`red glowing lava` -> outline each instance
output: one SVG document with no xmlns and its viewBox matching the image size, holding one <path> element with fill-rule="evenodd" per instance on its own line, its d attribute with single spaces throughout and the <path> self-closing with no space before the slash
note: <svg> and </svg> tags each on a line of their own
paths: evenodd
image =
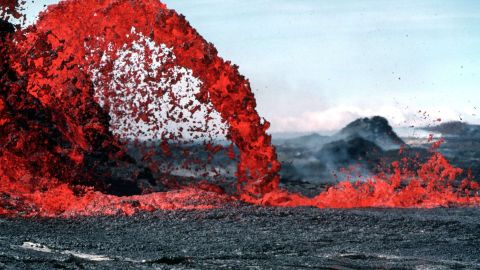
<svg viewBox="0 0 480 270">
<path fill-rule="evenodd" d="M 61 64 L 61 59 L 74 59 L 75 63 L 84 67 L 100 62 L 102 57 L 108 59 L 106 65 L 98 67 L 102 74 L 107 74 L 103 79 L 109 79 L 109 74 L 112 70 L 112 62 L 119 57 L 118 50 L 129 44 L 139 36 L 134 33 L 140 33 L 156 44 L 170 49 L 174 56 L 165 62 L 167 66 L 175 65 L 189 70 L 202 82 L 199 93 L 194 94 L 201 102 L 210 102 L 229 127 L 227 138 L 238 147 L 240 152 L 237 176 L 240 189 L 255 196 L 269 191 L 277 186 L 279 166 L 270 136 L 265 133 L 270 124 L 260 118 L 255 109 L 256 103 L 248 81 L 238 73 L 238 67 L 218 57 L 217 52 L 213 45 L 204 40 L 189 24 L 184 18 L 158 1 L 66 1 L 51 7 L 40 18 L 36 25 L 39 33 L 50 32 L 48 39 L 54 47 L 66 48 L 58 54 L 57 66 Z M 150 112 L 143 110 L 145 122 L 156 120 Z M 146 99 L 139 109 L 144 109 L 154 100 Z M 161 73 L 157 73 L 150 80 L 161 79 Z M 166 71 L 168 77 L 175 76 L 172 69 Z M 167 68 L 162 65 L 159 69 L 163 71 Z M 112 90 L 105 94 L 112 96 Z M 122 113 L 113 110 L 113 114 Z M 146 53 L 152 55 L 151 50 Z M 137 85 L 141 81 L 136 79 Z M 152 64 L 151 59 L 147 64 Z M 177 102 L 173 98 L 171 102 Z"/>
<path fill-rule="evenodd" d="M 202 179 L 224 177 L 212 163 L 215 154 L 225 151 L 231 159 L 238 157 L 236 172 L 238 196 L 243 201 L 256 204 L 280 206 L 350 207 L 428 207 L 479 204 L 478 184 L 465 178 L 460 185 L 454 183 L 461 173 L 437 153 L 417 171 L 403 170 L 399 163 L 393 163 L 393 172 L 372 177 L 369 181 L 356 183 L 343 182 L 311 199 L 279 189 L 279 163 L 270 137 L 266 132 L 270 124 L 257 114 L 255 100 L 247 79 L 238 73 L 238 67 L 219 57 L 214 46 L 203 39 L 183 17 L 156 0 L 68 0 L 49 7 L 34 26 L 18 30 L 1 20 L 0 67 L 1 83 L 0 106 L 0 215 L 41 216 L 56 216 L 124 214 L 161 209 L 203 209 L 219 206 L 233 199 L 220 188 L 206 180 L 187 187 L 172 177 L 174 171 L 193 170 Z M 2 18 L 20 17 L 16 1 L 2 1 Z M 182 147 L 200 140 L 207 154 L 201 158 Z M 227 148 L 213 140 L 222 136 L 232 143 Z M 154 192 L 163 188 L 171 188 L 165 192 Z M 137 151 L 133 155 L 129 149 L 133 147 Z"/>
<path fill-rule="evenodd" d="M 312 206 L 322 208 L 360 208 L 364 207 L 405 208 L 427 208 L 457 206 L 467 206 L 480 205 L 480 198 L 478 194 L 480 187 L 478 183 L 469 179 L 464 179 L 455 187 L 455 183 L 464 170 L 452 166 L 440 153 L 433 153 L 432 157 L 416 171 L 409 170 L 407 166 L 401 166 L 400 162 L 392 162 L 393 173 L 376 175 L 363 182 L 342 182 L 337 185 L 326 190 L 313 198 L 309 198 L 282 190 L 276 190 L 266 194 L 260 199 L 253 199 L 249 197 L 242 197 L 245 201 L 257 204 L 276 206 Z"/>
</svg>

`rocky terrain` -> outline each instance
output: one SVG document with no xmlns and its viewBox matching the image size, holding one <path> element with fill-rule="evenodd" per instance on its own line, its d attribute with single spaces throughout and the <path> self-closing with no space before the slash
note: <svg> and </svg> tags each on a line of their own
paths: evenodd
<svg viewBox="0 0 480 270">
<path fill-rule="evenodd" d="M 308 208 L 268 208 L 240 205 L 231 205 L 224 208 L 205 211 L 190 211 L 158 212 L 138 215 L 131 217 L 95 217 L 68 219 L 0 219 L 0 269 L 313 269 L 480 269 L 479 255 L 480 209 L 412 209 L 408 210 L 394 209 L 369 209 L 327 210 Z"/>
</svg>

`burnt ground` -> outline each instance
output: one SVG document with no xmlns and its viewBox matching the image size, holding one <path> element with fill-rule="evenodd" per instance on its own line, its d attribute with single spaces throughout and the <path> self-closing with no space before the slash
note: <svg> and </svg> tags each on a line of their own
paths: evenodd
<svg viewBox="0 0 480 270">
<path fill-rule="evenodd" d="M 331 269 L 480 269 L 480 209 L 367 209 L 327 210 L 308 208 L 270 208 L 241 205 L 231 205 L 224 208 L 205 211 L 171 211 L 139 214 L 131 217 L 88 217 L 69 219 L 0 219 L 0 269 L 219 269 L 306 269 L 310 268 Z"/>
</svg>

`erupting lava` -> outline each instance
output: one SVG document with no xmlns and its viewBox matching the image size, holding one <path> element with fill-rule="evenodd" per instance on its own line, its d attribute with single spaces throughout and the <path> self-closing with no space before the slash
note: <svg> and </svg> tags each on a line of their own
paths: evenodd
<svg viewBox="0 0 480 270">
<path fill-rule="evenodd" d="M 213 45 L 205 41 L 185 19 L 156 0 L 68 0 L 49 7 L 34 26 L 16 29 L 5 20 L 1 20 L 0 61 L 0 215 L 44 216 L 131 213 L 161 209 L 201 209 L 219 206 L 235 198 L 255 204 L 283 206 L 350 207 L 426 207 L 479 204 L 478 184 L 468 179 L 457 182 L 462 170 L 452 167 L 438 152 L 417 171 L 412 172 L 400 163 L 393 163 L 393 172 L 372 177 L 369 181 L 358 183 L 343 182 L 311 199 L 279 189 L 279 164 L 270 136 L 265 133 L 270 124 L 257 114 L 255 101 L 248 80 L 238 73 L 238 67 L 219 57 Z M 202 181 L 186 186 L 173 177 L 173 171 L 192 170 L 201 178 L 218 180 L 224 177 L 212 163 L 215 154 L 224 150 L 233 159 L 238 158 L 236 173 L 238 196 L 231 196 L 212 183 Z M 2 1 L 2 19 L 10 16 L 19 18 L 16 1 Z M 204 158 L 195 157 L 185 146 L 200 143 L 207 154 Z M 231 145 L 217 143 L 221 139 L 227 139 Z M 174 157 L 181 151 L 182 157 Z M 170 161 L 180 159 L 176 164 Z"/>
</svg>

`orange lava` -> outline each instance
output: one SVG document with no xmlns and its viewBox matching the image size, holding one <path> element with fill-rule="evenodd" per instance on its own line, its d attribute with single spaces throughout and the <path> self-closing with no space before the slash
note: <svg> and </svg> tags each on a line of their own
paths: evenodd
<svg viewBox="0 0 480 270">
<path fill-rule="evenodd" d="M 445 207 L 476 206 L 480 205 L 480 185 L 475 181 L 468 179 L 463 179 L 456 186 L 455 183 L 463 170 L 452 166 L 440 153 L 434 153 L 431 158 L 416 171 L 401 169 L 398 162 L 393 163 L 394 172 L 390 174 L 375 175 L 363 182 L 341 182 L 312 198 L 306 197 L 280 189 L 267 193 L 260 199 L 253 198 L 248 196 L 242 196 L 242 200 L 251 203 L 264 205 L 293 207 L 298 206 L 311 206 L 321 208 L 366 208 L 370 207 L 389 208 L 424 208 Z"/>
</svg>

